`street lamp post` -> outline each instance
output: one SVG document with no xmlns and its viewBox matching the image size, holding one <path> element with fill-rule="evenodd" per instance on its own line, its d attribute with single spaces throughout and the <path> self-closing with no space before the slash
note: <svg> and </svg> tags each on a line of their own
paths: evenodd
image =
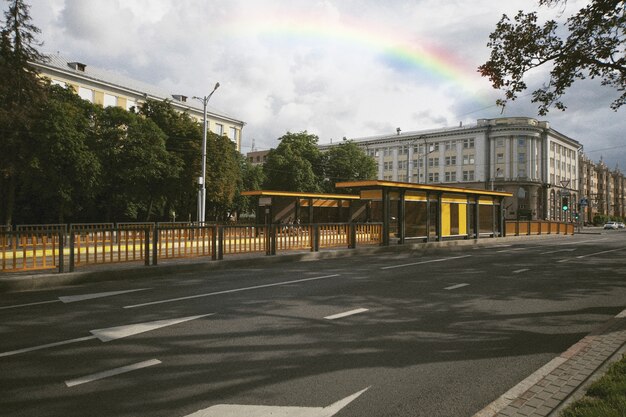
<svg viewBox="0 0 626 417">
<path fill-rule="evenodd" d="M 201 177 L 199 177 L 199 183 L 201 186 L 198 195 L 198 223 L 201 224 L 205 222 L 206 204 L 206 159 L 207 155 L 206 151 L 207 143 L 207 106 L 211 97 L 220 85 L 218 81 L 214 87 L 214 88 L 208 96 L 200 97 L 194 96 L 193 98 L 203 102 L 203 130 L 202 153 L 202 158 L 201 162 L 202 170 Z"/>
</svg>

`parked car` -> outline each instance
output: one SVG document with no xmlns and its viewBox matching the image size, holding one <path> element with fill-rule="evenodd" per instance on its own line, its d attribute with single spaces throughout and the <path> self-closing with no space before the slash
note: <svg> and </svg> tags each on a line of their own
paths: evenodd
<svg viewBox="0 0 626 417">
<path fill-rule="evenodd" d="M 606 223 L 605 223 L 603 228 L 606 229 L 610 230 L 612 229 L 614 230 L 619 228 L 618 223 L 616 222 L 611 221 Z"/>
<path fill-rule="evenodd" d="M 618 228 L 620 228 L 621 229 L 626 227 L 626 225 L 622 222 L 618 222 L 617 225 L 618 223 Z"/>
</svg>

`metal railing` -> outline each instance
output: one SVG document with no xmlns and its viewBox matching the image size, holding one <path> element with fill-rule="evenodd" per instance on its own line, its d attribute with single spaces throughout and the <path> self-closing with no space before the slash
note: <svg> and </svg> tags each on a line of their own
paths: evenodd
<svg viewBox="0 0 626 417">
<path fill-rule="evenodd" d="M 0 271 L 5 272 L 9 272 L 52 269 L 58 268 L 63 269 L 63 248 L 64 234 L 54 231 L 38 230 L 40 231 L 6 231 L 0 232 Z"/>
</svg>

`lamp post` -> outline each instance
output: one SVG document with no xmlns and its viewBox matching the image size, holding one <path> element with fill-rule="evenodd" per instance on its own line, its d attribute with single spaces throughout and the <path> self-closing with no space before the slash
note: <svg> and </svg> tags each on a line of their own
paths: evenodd
<svg viewBox="0 0 626 417">
<path fill-rule="evenodd" d="M 205 222 L 206 198 L 206 187 L 205 183 L 206 175 L 206 161 L 207 153 L 206 155 L 207 139 L 207 105 L 211 97 L 220 85 L 218 81 L 214 87 L 214 88 L 208 96 L 200 97 L 194 96 L 193 98 L 202 102 L 203 104 L 203 131 L 202 154 L 202 158 L 201 162 L 202 170 L 201 176 L 198 181 L 201 186 L 198 195 L 198 223 L 201 224 Z"/>
</svg>

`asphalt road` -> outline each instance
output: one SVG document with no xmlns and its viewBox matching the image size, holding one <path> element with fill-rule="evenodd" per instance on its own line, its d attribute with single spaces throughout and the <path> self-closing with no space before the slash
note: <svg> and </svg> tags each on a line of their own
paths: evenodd
<svg viewBox="0 0 626 417">
<path fill-rule="evenodd" d="M 409 252 L 265 266 L 257 269 L 237 269 L 171 275 L 165 278 L 95 283 L 59 289 L 0 295 L 0 414 L 6 416 L 189 416 L 199 417 L 330 416 L 452 416 L 469 417 L 626 307 L 626 230 L 502 244 L 495 239 L 492 246 L 446 249 L 427 255 Z"/>
</svg>

